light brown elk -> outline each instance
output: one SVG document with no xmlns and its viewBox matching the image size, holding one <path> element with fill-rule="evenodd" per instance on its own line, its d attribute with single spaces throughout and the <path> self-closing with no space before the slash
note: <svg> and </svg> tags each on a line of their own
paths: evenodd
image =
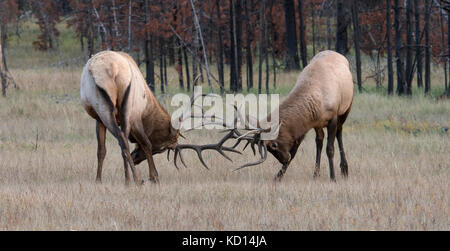
<svg viewBox="0 0 450 251">
<path fill-rule="evenodd" d="M 237 146 L 241 141 L 247 141 L 246 147 L 250 144 L 255 153 L 254 147 L 257 146 L 261 158 L 257 162 L 244 165 L 238 169 L 259 164 L 266 160 L 268 151 L 282 164 L 282 168 L 276 176 L 275 180 L 281 180 L 291 162 L 294 158 L 300 144 L 309 130 L 314 129 L 316 133 L 316 147 L 317 151 L 314 178 L 320 175 L 320 159 L 323 146 L 324 132 L 323 128 L 327 128 L 328 137 L 326 151 L 329 160 L 330 176 L 331 180 L 335 181 L 335 176 L 333 164 L 335 138 L 337 138 L 340 150 L 341 160 L 341 172 L 344 177 L 348 177 L 348 166 L 342 140 L 342 129 L 351 109 L 353 98 L 353 86 L 352 75 L 349 68 L 349 63 L 345 57 L 338 53 L 331 51 L 325 51 L 316 55 L 310 63 L 301 73 L 294 88 L 279 107 L 279 134 L 275 140 L 260 140 L 263 129 L 253 130 L 246 134 L 240 134 L 236 128 L 232 130 L 220 141 L 223 142 L 229 139 L 239 139 L 233 148 Z"/>
<path fill-rule="evenodd" d="M 344 149 L 342 138 L 343 125 L 349 115 L 353 101 L 353 82 L 348 60 L 340 54 L 332 51 L 325 51 L 316 55 L 305 69 L 301 73 L 294 88 L 280 106 L 280 120 L 281 124 L 278 137 L 276 140 L 265 142 L 269 152 L 273 154 L 283 166 L 275 179 L 280 180 L 283 176 L 295 155 L 300 144 L 309 130 L 314 129 L 316 133 L 316 161 L 314 174 L 314 178 L 320 175 L 320 161 L 323 144 L 324 134 L 323 128 L 327 127 L 327 144 L 326 151 L 329 161 L 330 177 L 334 182 L 335 176 L 333 163 L 335 138 L 337 138 L 341 157 L 341 164 L 340 162 L 341 173 L 344 177 L 348 177 L 348 165 Z"/>
<path fill-rule="evenodd" d="M 103 162 L 106 155 L 105 138 L 108 129 L 118 141 L 121 150 L 124 163 L 125 179 L 127 185 L 130 180 L 128 169 L 128 165 L 130 165 L 135 183 L 140 184 L 144 183 L 135 167 L 144 160 L 148 161 L 150 181 L 159 182 L 158 174 L 152 155 L 168 151 L 168 158 L 171 149 L 178 154 L 182 149 L 191 148 L 196 150 L 200 158 L 202 150 L 216 150 L 225 156 L 224 151 L 240 153 L 229 147 L 225 147 L 221 144 L 214 144 L 203 146 L 188 145 L 178 144 L 178 139 L 181 135 L 179 131 L 173 128 L 170 115 L 157 100 L 146 83 L 135 61 L 127 54 L 122 52 L 104 51 L 93 56 L 87 63 L 82 72 L 80 93 L 84 107 L 88 114 L 98 122 L 96 127 L 98 146 L 97 155 L 98 159 L 97 182 L 101 182 Z M 133 143 L 137 143 L 136 149 L 130 154 L 128 139 Z M 193 97 L 190 102 L 192 106 L 197 97 Z M 183 116 L 179 116 L 179 122 L 184 120 Z M 202 163 L 206 166 L 201 158 Z"/>
<path fill-rule="evenodd" d="M 97 121 L 97 134 L 98 148 L 97 155 L 98 159 L 97 182 L 102 182 L 102 166 L 106 154 L 105 139 L 107 128 L 118 141 L 121 148 L 124 166 L 126 185 L 130 180 L 128 169 L 128 164 L 130 165 L 135 183 L 142 183 L 138 172 L 134 166 L 146 158 L 148 162 L 150 180 L 158 183 L 158 175 L 152 155 L 163 152 L 168 149 L 176 149 L 179 131 L 174 129 L 171 124 L 171 117 L 158 102 L 146 83 L 134 60 L 127 53 L 106 51 L 97 54 L 89 60 L 83 70 L 81 81 L 81 98 L 87 113 Z M 136 151 L 130 154 L 128 139 L 139 145 Z"/>
</svg>

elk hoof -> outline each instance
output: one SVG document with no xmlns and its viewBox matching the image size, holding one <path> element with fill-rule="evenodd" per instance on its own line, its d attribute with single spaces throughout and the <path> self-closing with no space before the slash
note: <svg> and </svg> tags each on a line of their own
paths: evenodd
<svg viewBox="0 0 450 251">
<path fill-rule="evenodd" d="M 281 182 L 281 181 L 283 177 L 283 173 L 280 171 L 281 172 L 277 174 L 274 178 L 274 182 Z"/>
<path fill-rule="evenodd" d="M 320 173 L 318 172 L 314 172 L 313 177 L 313 179 L 316 179 L 320 177 Z"/>
<path fill-rule="evenodd" d="M 153 184 L 159 184 L 159 180 L 156 176 L 155 178 L 150 178 L 149 181 Z"/>
<path fill-rule="evenodd" d="M 341 170 L 341 173 L 342 177 L 347 178 L 348 178 L 348 168 L 347 164 L 343 163 L 345 164 L 341 164 L 340 166 Z"/>
</svg>

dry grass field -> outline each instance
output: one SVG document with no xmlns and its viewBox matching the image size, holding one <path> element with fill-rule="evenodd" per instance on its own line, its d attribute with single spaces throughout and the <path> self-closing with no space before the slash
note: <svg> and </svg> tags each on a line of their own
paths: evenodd
<svg viewBox="0 0 450 251">
<path fill-rule="evenodd" d="M 322 155 L 322 176 L 316 180 L 312 178 L 315 154 L 314 132 L 309 132 L 282 183 L 273 183 L 273 178 L 280 166 L 272 156 L 263 164 L 236 172 L 231 171 L 253 155 L 248 150 L 242 156 L 234 155 L 234 163 L 229 162 L 216 153 L 204 154 L 212 170 L 205 170 L 195 156 L 184 155 L 190 168 L 177 170 L 161 155 L 155 158 L 161 181 L 160 186 L 147 183 L 142 187 L 125 187 L 121 155 L 117 143 L 109 134 L 107 142 L 108 153 L 105 162 L 103 185 L 95 185 L 96 153 L 95 122 L 84 112 L 79 99 L 79 68 L 17 69 L 12 70 L 21 90 L 10 89 L 6 99 L 0 97 L 0 230 L 449 230 L 450 132 L 444 132 L 442 128 L 450 126 L 450 102 L 426 97 L 402 98 L 389 98 L 375 94 L 356 94 L 352 112 L 344 128 L 344 141 L 349 161 L 349 180 L 344 180 L 338 176 L 336 183 L 330 182 L 326 154 Z M 199 144 L 213 141 L 221 136 L 215 130 L 189 133 L 188 141 Z M 297 74 L 285 74 L 280 76 L 281 83 L 294 83 Z M 138 168 L 142 176 L 148 177 L 147 163 L 143 163 Z M 339 153 L 335 154 L 335 164 L 339 164 Z"/>
<path fill-rule="evenodd" d="M 212 168 L 208 171 L 202 167 L 196 156 L 185 154 L 189 168 L 177 170 L 163 155 L 158 155 L 155 160 L 160 177 L 160 186 L 147 183 L 142 187 L 125 187 L 121 154 L 117 143 L 108 132 L 107 147 L 108 151 L 104 165 L 102 186 L 95 183 L 97 161 L 96 152 L 95 122 L 85 112 L 81 105 L 79 95 L 79 79 L 84 61 L 72 32 L 61 26 L 60 53 L 44 53 L 33 50 L 30 44 L 39 34 L 36 26 L 26 22 L 23 26 L 22 40 L 12 36 L 9 41 L 8 58 L 9 67 L 20 89 L 9 89 L 7 98 L 0 97 L 0 230 L 446 230 L 450 230 L 449 196 L 450 192 L 450 132 L 444 132 L 443 127 L 450 127 L 450 101 L 421 96 L 415 88 L 413 98 L 388 97 L 374 93 L 356 94 L 352 111 L 344 127 L 344 142 L 349 162 L 349 177 L 346 181 L 337 175 L 337 183 L 330 182 L 326 154 L 322 154 L 321 178 L 313 180 L 315 152 L 314 133 L 309 133 L 281 183 L 271 181 L 281 166 L 271 155 L 264 164 L 232 173 L 236 167 L 254 157 L 250 149 L 242 155 L 233 155 L 234 163 L 229 162 L 217 153 L 205 153 L 205 159 Z M 201 144 L 214 141 L 221 136 L 215 131 L 189 132 L 187 142 Z M 283 73 L 278 76 L 278 88 L 275 92 L 285 95 L 292 87 L 299 73 Z M 433 69 L 433 92 L 440 94 L 443 74 Z M 146 162 L 138 166 L 141 176 L 148 178 L 148 168 Z M 177 78 L 172 69 L 169 78 L 172 87 L 177 85 Z M 375 90 L 368 80 L 365 84 L 364 89 Z M 168 107 L 170 99 L 161 97 L 164 106 Z M 338 167 L 339 155 L 337 149 L 334 161 Z"/>
</svg>

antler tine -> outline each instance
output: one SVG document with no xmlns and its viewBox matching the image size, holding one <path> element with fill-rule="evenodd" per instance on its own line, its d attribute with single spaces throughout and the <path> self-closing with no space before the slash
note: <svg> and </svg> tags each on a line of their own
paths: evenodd
<svg viewBox="0 0 450 251">
<path fill-rule="evenodd" d="M 259 151 L 261 158 L 261 159 L 255 162 L 246 164 L 234 170 L 233 172 L 236 171 L 240 170 L 247 167 L 258 165 L 264 162 L 267 158 L 267 148 L 265 144 L 261 141 L 259 141 L 258 146 Z"/>
<path fill-rule="evenodd" d="M 255 143 L 251 141 L 247 141 L 246 145 L 244 146 L 243 151 L 249 146 L 247 145 L 251 145 L 251 148 L 254 154 L 255 155 L 256 155 L 255 144 Z"/>
<path fill-rule="evenodd" d="M 223 137 L 217 144 L 197 145 L 188 144 L 178 145 L 177 146 L 175 151 L 175 155 L 176 155 L 174 159 L 175 165 L 178 169 L 177 164 L 177 156 L 179 153 L 181 159 L 184 165 L 183 159 L 181 155 L 181 151 L 184 149 L 190 149 L 194 150 L 197 154 L 201 162 L 205 168 L 209 169 L 203 158 L 202 153 L 205 150 L 214 150 L 218 152 L 227 159 L 231 161 L 233 161 L 224 153 L 227 152 L 231 152 L 235 153 L 242 154 L 241 152 L 231 147 L 227 147 L 223 145 L 230 139 L 232 139 L 236 138 L 235 131 L 231 131 Z"/>
<path fill-rule="evenodd" d="M 256 130 L 252 130 L 242 135 L 237 138 L 238 140 L 241 139 L 253 139 L 255 138 L 247 137 L 247 136 L 253 133 L 260 133 L 261 131 L 261 129 L 254 129 Z"/>
<path fill-rule="evenodd" d="M 184 161 L 183 157 L 180 150 L 179 149 L 175 149 L 174 152 L 174 164 L 177 169 L 179 169 L 178 165 L 177 164 L 177 158 L 179 155 L 182 163 L 185 167 L 186 169 L 187 167 L 187 166 Z"/>
</svg>

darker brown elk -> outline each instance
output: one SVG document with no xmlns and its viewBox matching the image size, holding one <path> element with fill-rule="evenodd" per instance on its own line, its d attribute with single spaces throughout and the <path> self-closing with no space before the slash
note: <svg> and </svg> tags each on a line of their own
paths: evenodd
<svg viewBox="0 0 450 251">
<path fill-rule="evenodd" d="M 343 125 L 350 112 L 353 100 L 353 86 L 352 75 L 349 68 L 349 63 L 345 57 L 335 52 L 329 51 L 324 51 L 315 56 L 308 66 L 302 71 L 295 86 L 288 96 L 279 107 L 279 132 L 277 138 L 273 140 L 262 140 L 261 134 L 266 131 L 260 128 L 241 134 L 237 129 L 233 129 L 219 142 L 219 146 L 229 139 L 237 139 L 235 147 L 242 141 L 247 141 L 247 145 L 251 145 L 254 153 L 256 146 L 261 157 L 257 162 L 246 164 L 242 168 L 263 163 L 266 159 L 268 150 L 283 166 L 274 179 L 281 180 L 290 164 L 294 158 L 300 145 L 308 131 L 314 129 L 316 133 L 316 160 L 314 177 L 320 176 L 320 161 L 324 138 L 324 128 L 327 128 L 327 140 L 326 153 L 328 157 L 331 180 L 335 181 L 335 176 L 333 160 L 335 139 L 337 139 L 340 151 L 341 159 L 340 167 L 343 177 L 348 177 L 348 166 L 343 144 L 342 135 Z M 197 145 L 197 153 L 201 150 Z M 272 119 L 270 114 L 267 120 Z"/>
<path fill-rule="evenodd" d="M 107 51 L 96 54 L 89 60 L 83 70 L 81 81 L 81 98 L 87 113 L 97 121 L 97 134 L 98 148 L 97 155 L 98 159 L 97 182 L 101 182 L 103 162 L 106 154 L 105 138 L 108 129 L 117 140 L 121 148 L 124 166 L 126 185 L 130 180 L 128 169 L 128 164 L 132 171 L 134 181 L 138 184 L 143 183 L 135 166 L 144 160 L 148 161 L 150 181 L 159 182 L 158 174 L 152 155 L 184 146 L 177 143 L 180 132 L 172 127 L 171 117 L 157 100 L 147 85 L 136 63 L 127 53 Z M 137 144 L 136 150 L 130 154 L 128 139 L 132 142 Z"/>
</svg>

